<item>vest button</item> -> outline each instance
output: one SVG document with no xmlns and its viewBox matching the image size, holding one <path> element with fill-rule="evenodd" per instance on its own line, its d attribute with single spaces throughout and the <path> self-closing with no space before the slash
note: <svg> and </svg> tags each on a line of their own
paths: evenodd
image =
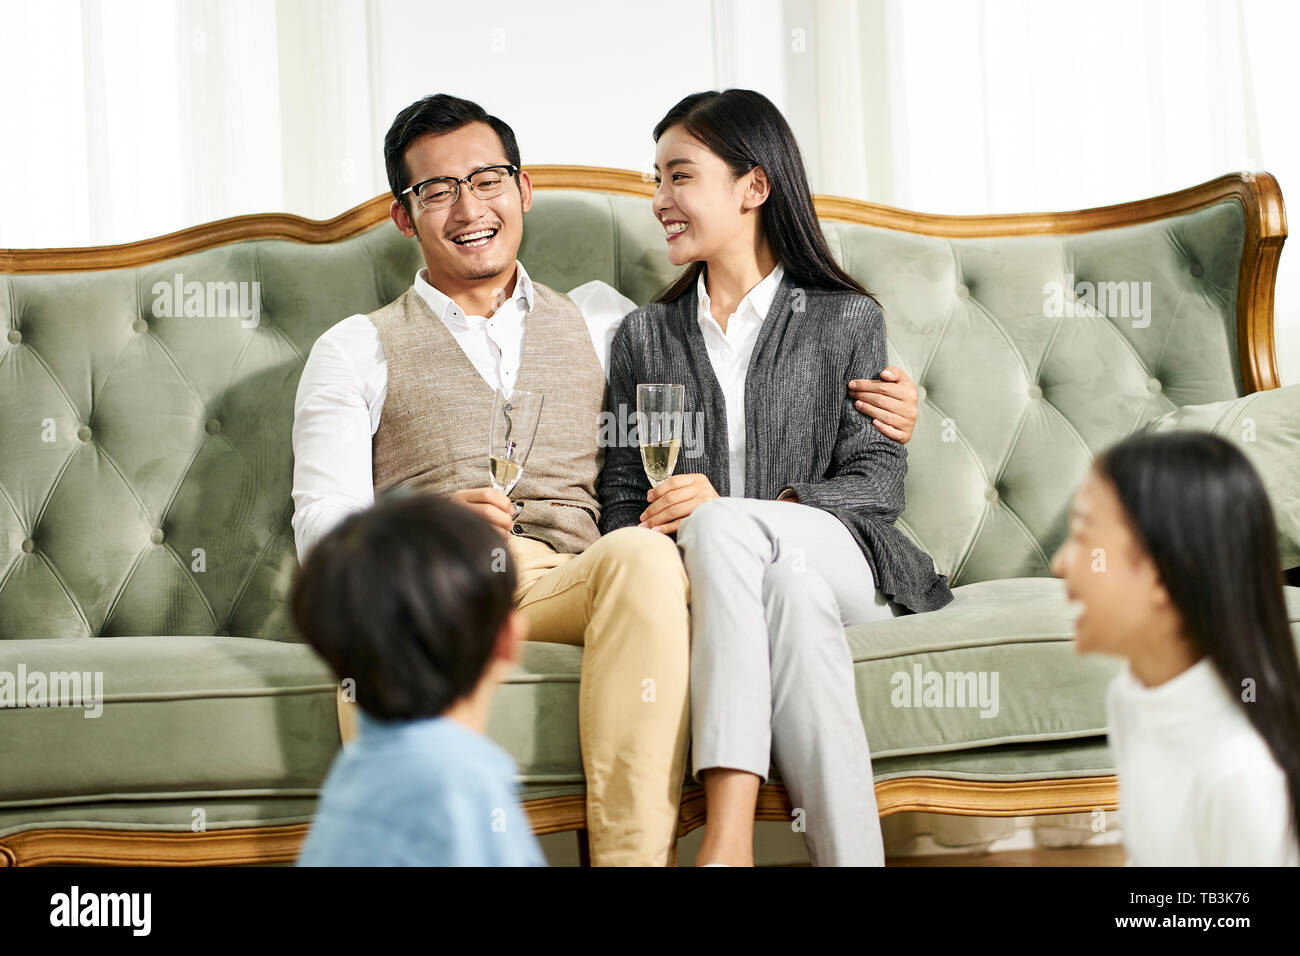
<svg viewBox="0 0 1300 956">
<path fill-rule="evenodd" d="M 512 530 L 515 535 L 521 535 L 524 529 L 521 525 L 515 524 Z"/>
</svg>

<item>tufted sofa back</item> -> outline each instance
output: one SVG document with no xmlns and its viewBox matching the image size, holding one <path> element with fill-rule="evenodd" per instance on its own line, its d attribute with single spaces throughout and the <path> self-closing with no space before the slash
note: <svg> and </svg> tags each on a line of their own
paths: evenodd
<svg viewBox="0 0 1300 956">
<path fill-rule="evenodd" d="M 292 641 L 282 593 L 293 564 L 290 433 L 296 384 L 315 338 L 346 315 L 372 311 L 404 292 L 420 264 L 418 248 L 394 230 L 381 198 L 324 225 L 281 217 L 246 217 L 125 248 L 0 255 L 0 638 L 224 633 Z M 1271 339 L 1271 285 L 1285 228 L 1275 181 L 1234 176 L 1156 200 L 1057 217 L 925 217 L 831 198 L 819 201 L 828 240 L 845 267 L 878 297 L 886 314 L 891 355 L 921 385 L 922 413 L 912 444 L 903 527 L 958 585 L 993 578 L 1043 575 L 1064 531 L 1070 496 L 1093 454 L 1175 406 L 1223 400 L 1276 382 Z M 520 256 L 536 279 L 563 291 L 598 278 L 644 303 L 673 275 L 642 183 L 635 174 L 542 167 L 533 172 L 539 185 Z M 595 179 L 601 191 L 554 188 Z"/>
</svg>

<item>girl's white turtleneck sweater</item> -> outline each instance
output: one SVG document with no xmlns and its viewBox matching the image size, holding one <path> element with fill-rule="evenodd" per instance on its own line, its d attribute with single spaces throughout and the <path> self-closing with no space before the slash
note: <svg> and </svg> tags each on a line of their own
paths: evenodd
<svg viewBox="0 0 1300 956">
<path fill-rule="evenodd" d="M 1130 866 L 1171 866 L 1300 865 L 1300 847 L 1293 832 L 1291 807 L 1286 778 L 1265 742 L 1250 723 L 1242 706 L 1206 657 L 1184 672 L 1158 686 L 1147 687 L 1136 679 L 1128 666 L 1112 681 L 1107 692 L 1109 740 L 1118 770 L 1123 831 Z"/>
</svg>

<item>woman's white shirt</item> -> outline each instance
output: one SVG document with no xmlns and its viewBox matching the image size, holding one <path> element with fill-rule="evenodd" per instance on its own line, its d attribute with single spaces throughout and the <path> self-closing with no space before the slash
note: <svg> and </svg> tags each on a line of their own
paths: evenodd
<svg viewBox="0 0 1300 956">
<path fill-rule="evenodd" d="M 1290 831 L 1292 815 L 1286 777 L 1236 699 L 1206 657 L 1184 672 L 1156 687 L 1142 685 L 1127 666 L 1110 684 L 1106 698 L 1110 743 L 1118 769 L 1123 833 L 1131 866 L 1300 865 L 1300 848 Z"/>
<path fill-rule="evenodd" d="M 712 367 L 724 397 L 727 422 L 730 496 L 743 497 L 745 492 L 745 379 L 757 336 L 770 308 L 784 273 L 783 267 L 779 264 L 744 296 L 728 320 L 725 333 L 712 314 L 705 281 L 705 270 L 701 269 L 697 282 L 698 318 Z"/>
</svg>

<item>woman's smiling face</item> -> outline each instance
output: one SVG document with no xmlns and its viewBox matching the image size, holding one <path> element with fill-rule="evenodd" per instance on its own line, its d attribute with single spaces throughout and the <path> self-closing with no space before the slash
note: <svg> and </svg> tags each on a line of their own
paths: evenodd
<svg viewBox="0 0 1300 956">
<path fill-rule="evenodd" d="M 757 206 L 746 201 L 751 189 L 753 172 L 735 178 L 726 162 L 678 125 L 667 129 L 656 143 L 656 187 L 652 207 L 665 232 L 669 260 L 676 266 L 712 258 L 722 250 L 738 243 L 752 243 Z"/>
</svg>

